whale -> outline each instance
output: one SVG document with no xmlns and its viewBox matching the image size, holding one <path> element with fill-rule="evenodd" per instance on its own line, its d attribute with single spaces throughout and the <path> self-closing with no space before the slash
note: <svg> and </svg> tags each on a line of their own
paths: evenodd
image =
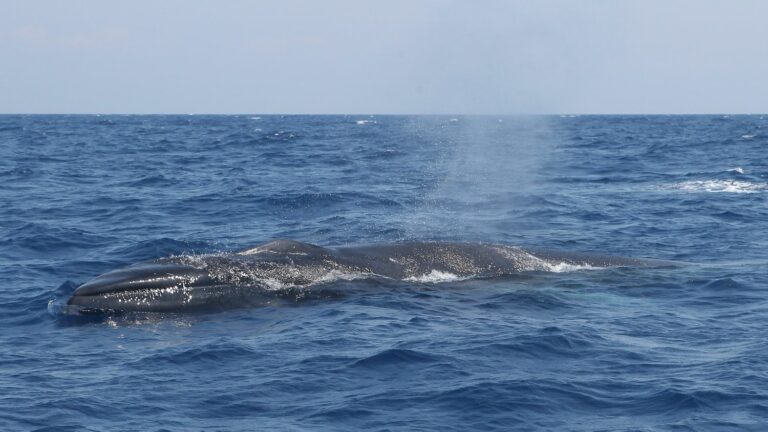
<svg viewBox="0 0 768 432">
<path fill-rule="evenodd" d="M 661 267 L 675 264 L 667 261 L 549 250 L 488 243 L 433 242 L 407 242 L 360 246 L 324 247 L 292 240 L 275 240 L 254 247 L 229 253 L 172 256 L 139 263 L 105 273 L 77 287 L 67 301 L 67 307 L 79 314 L 126 312 L 178 312 L 249 307 L 269 304 L 282 294 L 286 296 L 340 279 L 383 278 L 405 281 L 424 282 L 470 278 L 491 278 L 529 273 L 559 271 L 570 269 L 621 267 Z"/>
</svg>

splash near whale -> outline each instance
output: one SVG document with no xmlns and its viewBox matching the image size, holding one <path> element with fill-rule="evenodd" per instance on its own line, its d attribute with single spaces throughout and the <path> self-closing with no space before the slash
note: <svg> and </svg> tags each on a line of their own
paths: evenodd
<svg viewBox="0 0 768 432">
<path fill-rule="evenodd" d="M 306 288 L 340 279 L 385 278 L 409 281 L 430 282 L 478 277 L 499 277 L 530 272 L 554 272 L 578 269 L 624 266 L 657 267 L 671 264 L 665 261 L 530 249 L 504 245 L 475 243 L 417 242 L 351 247 L 326 248 L 290 240 L 276 240 L 253 248 L 228 254 L 174 256 L 137 264 L 101 275 L 78 287 L 66 303 L 78 313 L 125 312 L 179 312 L 210 309 L 223 309 L 264 305 L 274 299 L 274 293 Z"/>
</svg>

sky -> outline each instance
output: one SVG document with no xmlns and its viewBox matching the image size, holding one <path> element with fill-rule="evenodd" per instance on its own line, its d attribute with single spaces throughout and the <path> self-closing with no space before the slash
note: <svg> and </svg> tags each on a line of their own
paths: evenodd
<svg viewBox="0 0 768 432">
<path fill-rule="evenodd" d="M 527 1 L 505 0 L 349 0 L 206 1 L 202 0 L 0 0 L 0 113 L 109 113 L 454 114 L 599 114 L 768 113 L 768 1 L 750 0 L 547 0 Z"/>
</svg>

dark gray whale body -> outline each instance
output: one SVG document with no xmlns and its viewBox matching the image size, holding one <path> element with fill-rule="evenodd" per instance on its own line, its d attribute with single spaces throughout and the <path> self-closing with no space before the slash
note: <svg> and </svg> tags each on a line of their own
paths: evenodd
<svg viewBox="0 0 768 432">
<path fill-rule="evenodd" d="M 135 265 L 103 274 L 77 288 L 66 304 L 80 313 L 94 313 L 114 311 L 165 312 L 178 312 L 203 309 L 245 307 L 268 303 L 274 296 L 263 296 L 264 293 L 299 289 L 315 284 L 340 279 L 376 277 L 427 282 L 460 278 L 501 276 L 540 271 L 561 271 L 574 268 L 624 266 L 665 266 L 668 262 L 596 255 L 547 251 L 501 245 L 473 243 L 417 242 L 355 247 L 326 248 L 289 240 L 277 240 L 241 252 L 226 254 L 169 257 Z"/>
</svg>

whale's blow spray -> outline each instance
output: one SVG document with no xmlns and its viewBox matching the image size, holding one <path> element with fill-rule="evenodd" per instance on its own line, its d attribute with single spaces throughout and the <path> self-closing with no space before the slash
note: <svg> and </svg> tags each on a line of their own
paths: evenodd
<svg viewBox="0 0 768 432">
<path fill-rule="evenodd" d="M 435 148 L 435 158 L 430 175 L 431 182 L 413 214 L 408 216 L 407 235 L 413 237 L 454 239 L 467 236 L 478 239 L 512 241 L 520 239 L 520 228 L 515 220 L 524 202 L 541 187 L 540 176 L 554 141 L 548 118 L 541 116 L 463 116 L 459 117 L 441 117 L 429 125 Z M 508 217 L 498 220 L 499 210 Z M 424 127 L 423 122 L 413 127 Z"/>
</svg>

